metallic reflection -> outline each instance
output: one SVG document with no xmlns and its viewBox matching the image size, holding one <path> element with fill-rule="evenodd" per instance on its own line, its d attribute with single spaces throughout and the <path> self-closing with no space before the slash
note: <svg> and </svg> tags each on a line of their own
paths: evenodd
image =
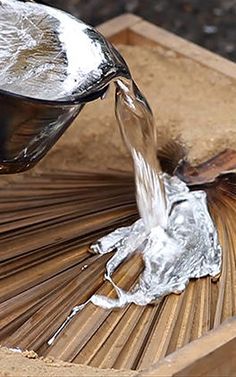
<svg viewBox="0 0 236 377">
<path fill-rule="evenodd" d="M 108 84 L 116 77 L 129 77 L 129 71 L 123 59 L 110 43 L 92 27 L 88 26 L 70 15 L 50 7 L 30 2 L 22 2 L 15 0 L 2 0 L 0 4 L 0 108 L 1 112 L 0 135 L 0 173 L 15 173 L 31 167 L 40 160 L 64 132 L 81 110 L 84 104 L 103 96 L 107 89 Z"/>
</svg>

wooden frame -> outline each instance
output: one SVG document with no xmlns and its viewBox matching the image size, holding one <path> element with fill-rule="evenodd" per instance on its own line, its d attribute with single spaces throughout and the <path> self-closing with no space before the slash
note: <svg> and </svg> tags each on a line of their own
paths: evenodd
<svg viewBox="0 0 236 377">
<path fill-rule="evenodd" d="M 190 42 L 148 22 L 137 16 L 130 14 L 125 14 L 107 22 L 99 26 L 98 30 L 110 40 L 113 44 L 118 44 L 154 46 L 160 46 L 167 50 L 171 50 L 180 56 L 184 56 L 201 64 L 209 68 L 217 71 L 233 79 L 236 79 L 236 64 L 195 44 Z"/>
<path fill-rule="evenodd" d="M 209 333 L 166 357 L 161 361 L 153 365 L 146 370 L 139 372 L 138 376 L 141 377 L 167 376 L 172 377 L 177 377 L 184 376 L 188 377 L 207 376 L 205 377 L 233 376 L 236 371 L 236 318 L 234 318 L 221 325 L 218 329 L 210 331 Z"/>
</svg>

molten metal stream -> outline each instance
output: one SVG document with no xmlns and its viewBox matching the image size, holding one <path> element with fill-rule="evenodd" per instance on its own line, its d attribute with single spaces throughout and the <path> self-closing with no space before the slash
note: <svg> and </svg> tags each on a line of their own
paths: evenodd
<svg viewBox="0 0 236 377">
<path fill-rule="evenodd" d="M 171 177 L 161 172 L 156 155 L 156 142 L 155 131 L 152 114 L 149 105 L 138 89 L 134 82 L 121 79 L 116 82 L 116 113 L 122 135 L 133 159 L 136 187 L 136 195 L 139 212 L 141 218 L 130 226 L 117 229 L 91 246 L 91 251 L 102 255 L 115 250 L 114 254 L 107 263 L 105 277 L 113 286 L 117 294 L 117 298 L 111 298 L 98 294 L 93 295 L 85 304 L 74 307 L 71 313 L 49 341 L 47 345 L 52 345 L 57 337 L 76 314 L 84 309 L 85 305 L 89 302 L 106 309 L 120 308 L 130 303 L 134 303 L 138 305 L 146 305 L 173 292 L 178 293 L 183 291 L 191 278 L 197 278 L 208 275 L 215 276 L 220 273 L 221 265 L 221 248 L 218 241 L 218 236 L 207 207 L 206 194 L 202 191 L 190 192 L 187 186 L 176 177 Z M 142 254 L 144 265 L 144 270 L 138 282 L 130 291 L 126 291 L 114 283 L 112 275 L 125 260 L 134 256 L 138 252 Z"/>
</svg>

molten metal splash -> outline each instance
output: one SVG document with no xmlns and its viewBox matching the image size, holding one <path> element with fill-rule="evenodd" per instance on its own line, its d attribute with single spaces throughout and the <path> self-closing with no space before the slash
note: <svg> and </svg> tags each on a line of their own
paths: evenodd
<svg viewBox="0 0 236 377">
<path fill-rule="evenodd" d="M 117 293 L 118 299 L 111 299 L 104 296 L 95 295 L 90 299 L 94 304 L 108 309 L 123 306 L 129 303 L 134 303 L 138 305 L 146 305 L 171 293 L 183 292 L 191 278 L 198 278 L 209 275 L 213 277 L 219 274 L 221 269 L 221 249 L 218 239 L 217 232 L 207 208 L 206 195 L 205 191 L 196 191 L 190 192 L 186 185 L 176 177 L 171 177 L 163 174 L 163 178 L 167 200 L 168 220 L 166 230 L 160 226 L 153 227 L 149 232 L 145 226 L 142 218 L 135 222 L 132 226 L 120 228 L 99 240 L 91 246 L 91 250 L 96 253 L 103 254 L 116 250 L 115 254 L 106 265 L 106 279 L 112 283 Z M 112 279 L 113 273 L 123 261 L 138 252 L 142 254 L 144 265 L 144 271 L 137 285 L 130 292 L 126 292 L 115 285 Z"/>
</svg>

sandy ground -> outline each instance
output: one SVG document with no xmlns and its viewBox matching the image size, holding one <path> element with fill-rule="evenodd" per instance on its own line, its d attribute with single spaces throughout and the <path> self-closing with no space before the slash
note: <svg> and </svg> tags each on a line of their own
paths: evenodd
<svg viewBox="0 0 236 377">
<path fill-rule="evenodd" d="M 188 148 L 190 157 L 193 162 L 201 161 L 227 147 L 236 148 L 236 85 L 230 79 L 186 59 L 178 58 L 171 52 L 167 52 L 160 49 L 150 49 L 131 47 L 121 47 L 121 51 L 129 64 L 134 77 L 147 96 L 154 111 L 159 137 L 159 147 L 171 138 L 180 138 Z M 111 92 L 109 97 L 104 101 L 98 101 L 87 106 L 76 121 L 42 162 L 29 174 L 34 174 L 49 168 L 86 169 L 90 168 L 111 169 L 129 169 L 132 165 L 128 154 L 122 142 L 114 116 L 114 100 Z M 35 354 L 22 355 L 0 348 L 0 376 L 16 377 L 21 376 L 50 376 L 54 377 L 63 376 L 111 376 L 111 371 L 100 371 L 86 367 L 82 367 L 50 360 L 35 359 Z M 134 372 L 114 372 L 113 376 L 121 376 L 135 375 Z M 24 179 L 24 175 L 19 175 L 17 179 Z M 3 182 L 5 178 L 1 177 L 0 181 Z M 11 176 L 7 179 L 15 179 Z"/>
<path fill-rule="evenodd" d="M 0 348 L 0 377 L 71 377 L 111 377 L 111 370 L 102 370 L 102 372 L 98 369 L 85 366 L 81 366 L 74 364 L 62 362 L 51 358 L 38 358 L 36 354 L 32 351 L 23 353 L 23 354 L 13 352 L 5 348 Z M 117 377 L 132 377 L 137 375 L 137 372 L 131 371 L 124 371 L 112 370 L 112 376 Z"/>
</svg>

